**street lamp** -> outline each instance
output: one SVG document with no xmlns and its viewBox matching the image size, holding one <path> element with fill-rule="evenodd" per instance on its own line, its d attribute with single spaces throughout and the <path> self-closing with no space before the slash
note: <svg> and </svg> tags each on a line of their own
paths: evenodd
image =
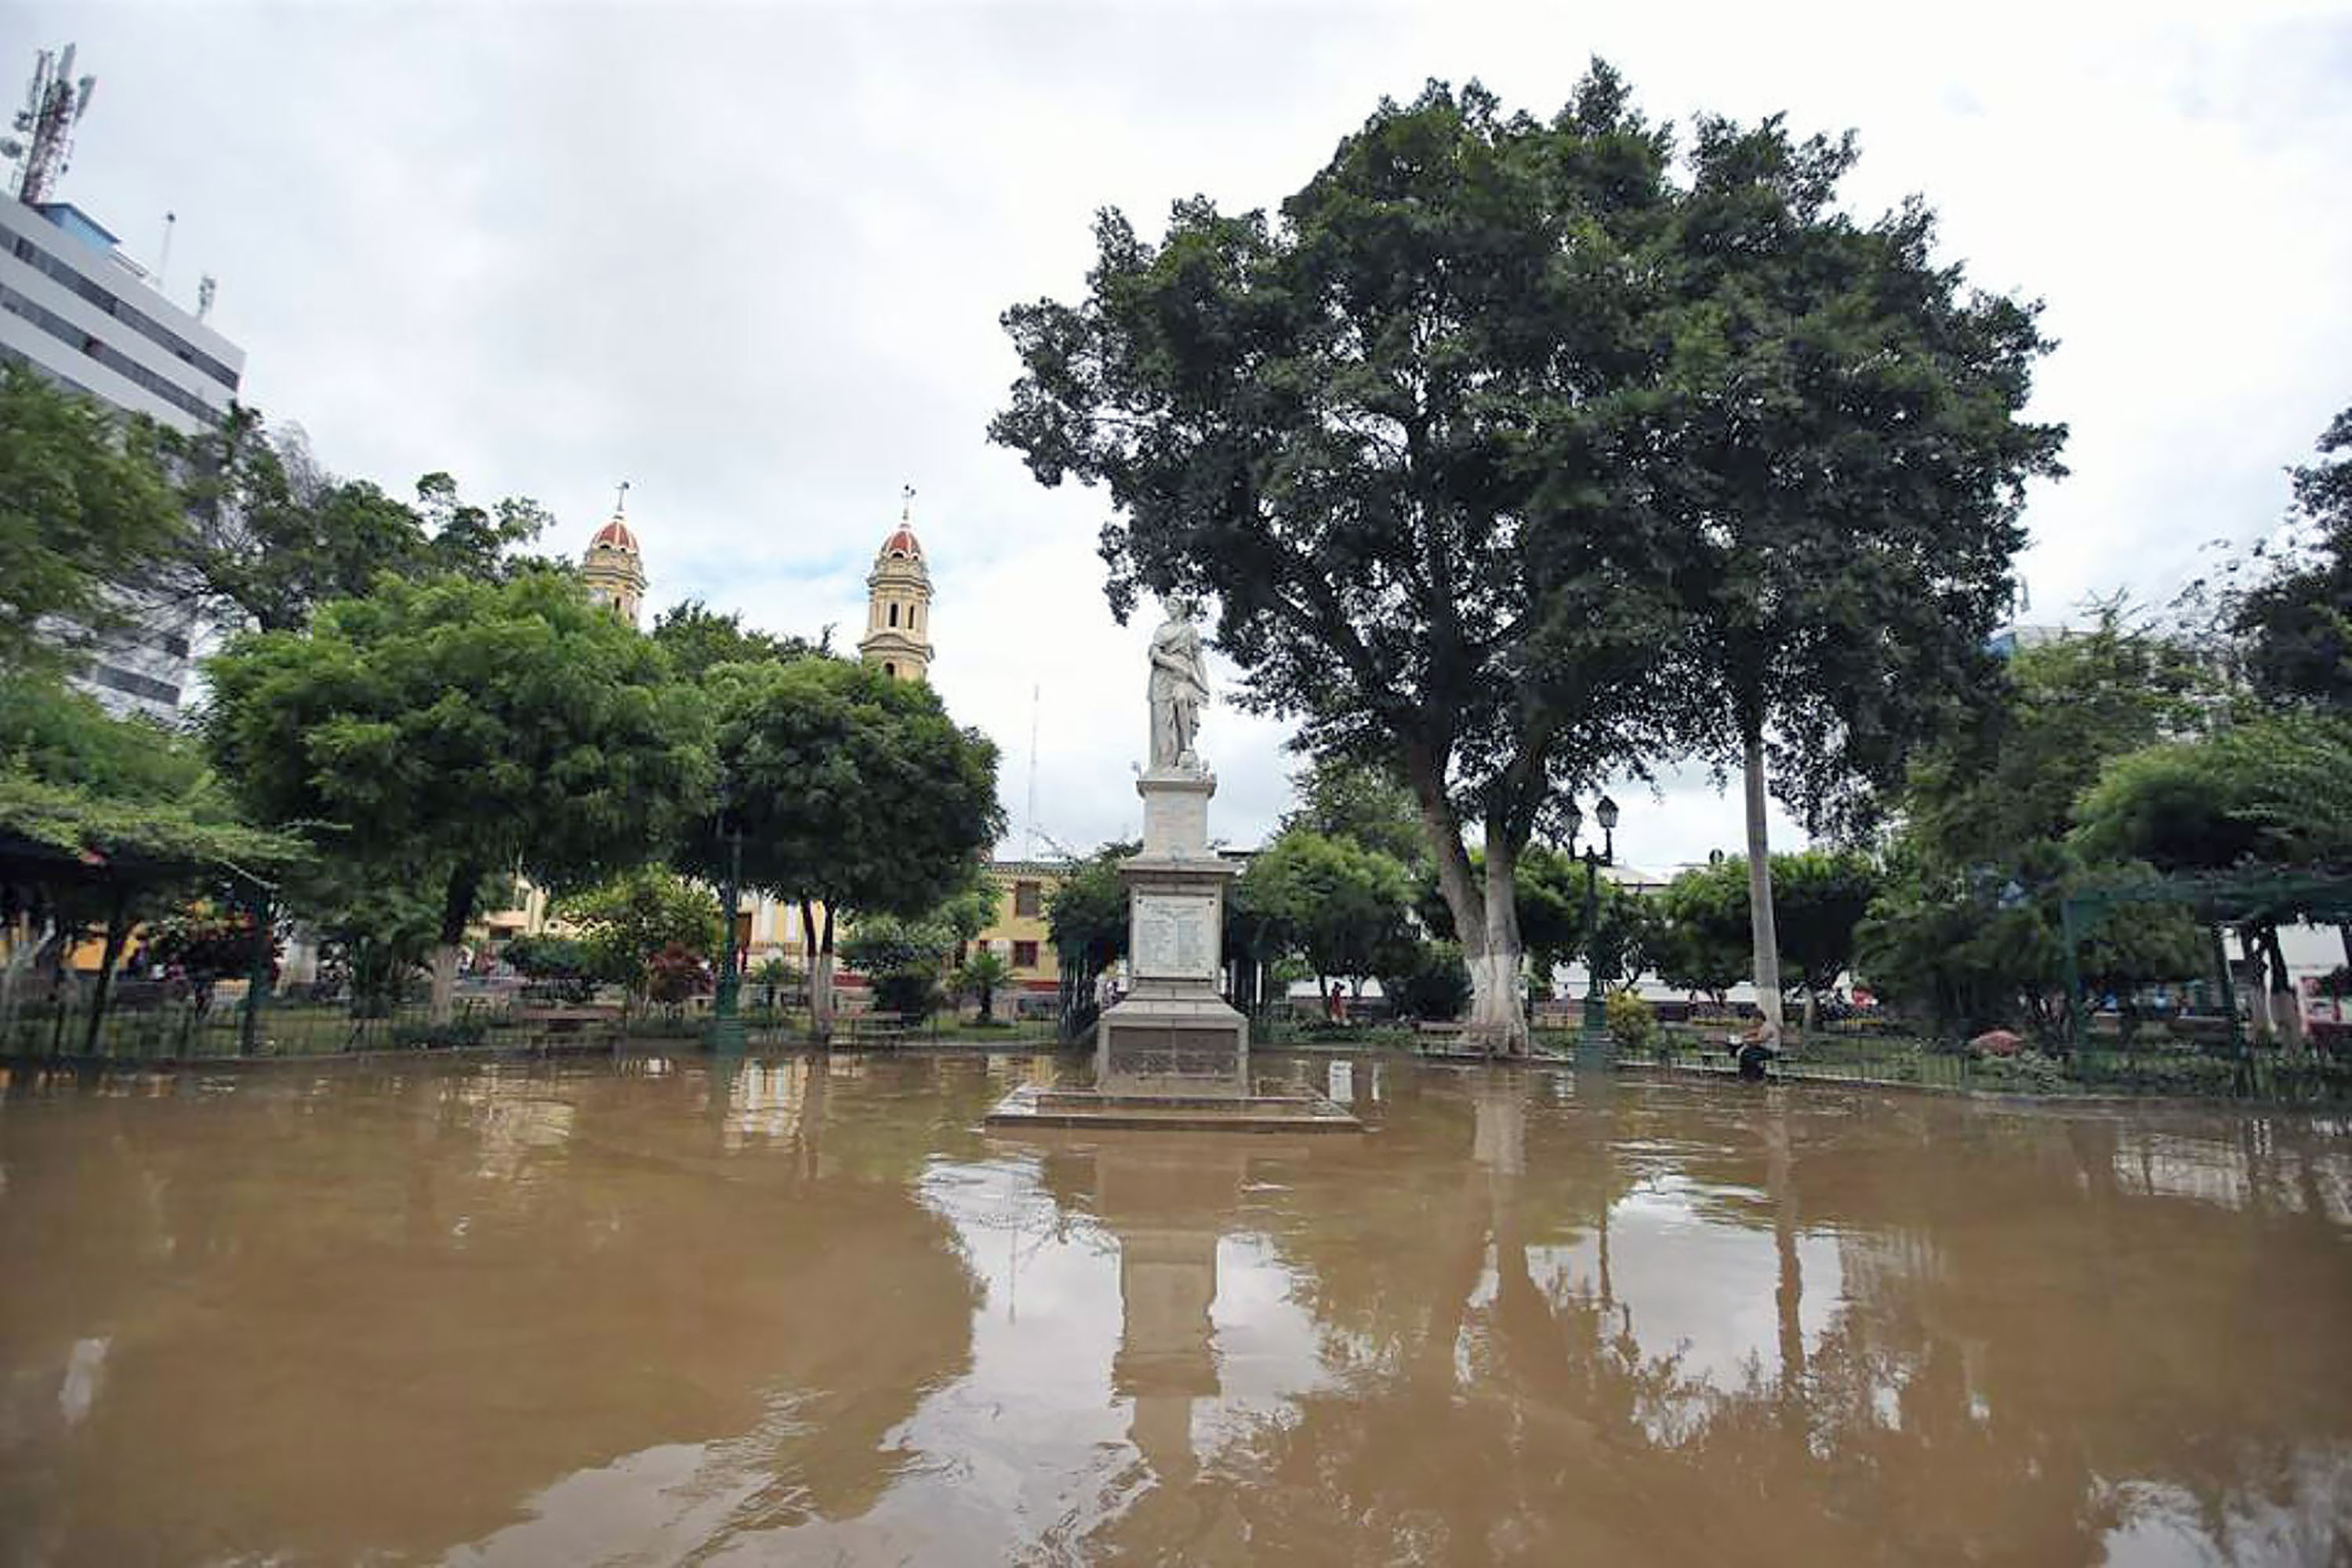
<svg viewBox="0 0 2352 1568">
<path fill-rule="evenodd" d="M 712 1016 L 705 1032 L 706 1049 L 715 1052 L 742 1052 L 746 1044 L 746 1033 L 738 1016 L 739 973 L 737 961 L 737 924 L 740 890 L 741 826 L 727 808 L 727 786 L 722 783 L 720 802 L 713 824 L 726 833 L 730 850 L 729 868 L 722 893 L 722 951 L 713 1001 Z"/>
<path fill-rule="evenodd" d="M 1603 795 L 1595 805 L 1594 815 L 1603 833 L 1604 844 L 1598 850 L 1588 845 L 1581 855 L 1586 874 L 1583 921 L 1583 949 L 1588 978 L 1580 1044 L 1583 1053 L 1605 1052 L 1608 1043 L 1606 1004 L 1596 951 L 1598 924 L 1598 869 L 1613 864 L 1613 830 L 1619 819 L 1619 808 L 1612 799 Z M 1581 814 L 1571 802 L 1567 812 L 1571 853 L 1583 819 Z"/>
</svg>

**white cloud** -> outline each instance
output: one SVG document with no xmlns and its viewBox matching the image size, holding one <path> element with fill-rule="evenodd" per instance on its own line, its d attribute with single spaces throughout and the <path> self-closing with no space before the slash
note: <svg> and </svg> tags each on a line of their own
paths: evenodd
<svg viewBox="0 0 2352 1568">
<path fill-rule="evenodd" d="M 172 288 L 184 300 L 201 269 L 222 279 L 216 324 L 248 349 L 251 399 L 305 426 L 329 465 L 399 487 L 427 468 L 453 470 L 475 495 L 533 494 L 562 518 L 559 546 L 584 542 L 625 476 L 661 604 L 693 594 L 780 630 L 857 632 L 865 569 L 910 481 L 938 584 L 936 681 L 957 715 L 999 739 L 1008 810 L 1024 826 L 1034 691 L 1039 823 L 1074 847 L 1134 827 L 1142 630 L 1114 626 L 1101 599 L 1095 500 L 1041 489 L 982 433 L 1015 369 L 995 318 L 1012 301 L 1078 290 L 1094 208 L 1120 204 L 1148 225 L 1178 195 L 1204 191 L 1229 205 L 1268 205 L 1302 182 L 1383 94 L 1410 95 L 1427 76 L 1482 77 L 1511 104 L 1549 110 L 1598 51 L 1625 69 L 1653 115 L 1788 112 L 1798 128 L 1861 132 L 1855 204 L 1873 210 L 1917 189 L 1941 210 L 1946 247 L 1984 284 L 2042 296 L 2062 350 L 2046 364 L 2035 411 L 2072 425 L 2071 479 L 2036 490 L 2026 571 L 2039 616 L 2111 585 L 2163 592 L 2200 539 L 2262 528 L 2284 499 L 2279 474 L 2347 400 L 2352 335 L 2340 280 L 2352 275 L 2352 21 L 2339 5 L 1979 5 L 1961 13 L 1868 4 L 1493 6 L 1433 3 L 1372 6 L 470 7 L 19 5 L 5 69 L 28 68 L 31 43 L 77 38 L 101 86 L 65 190 L 151 255 L 166 208 L 179 214 Z M 1280 728 L 1218 708 L 1202 738 L 1223 779 L 1214 828 L 1239 842 L 1263 834 L 1284 802 Z M 1626 855 L 1660 867 L 1738 841 L 1738 804 L 1699 783 L 1627 801 Z"/>
</svg>

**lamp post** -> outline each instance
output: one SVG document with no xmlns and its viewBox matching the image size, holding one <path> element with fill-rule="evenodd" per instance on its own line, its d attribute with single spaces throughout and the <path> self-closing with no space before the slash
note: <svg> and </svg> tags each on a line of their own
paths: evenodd
<svg viewBox="0 0 2352 1568">
<path fill-rule="evenodd" d="M 746 1046 L 746 1033 L 738 1016 L 739 973 L 737 962 L 737 922 L 740 891 L 741 832 L 739 822 L 731 822 L 723 804 L 718 820 L 726 826 L 730 851 L 729 868 L 722 893 L 722 951 L 715 989 L 711 1018 L 705 1031 L 706 1048 L 713 1052 L 740 1053 Z"/>
<path fill-rule="evenodd" d="M 1598 927 L 1598 869 L 1613 864 L 1613 830 L 1620 816 L 1617 804 L 1605 795 L 1596 803 L 1594 815 L 1604 835 L 1604 845 L 1597 849 L 1588 845 L 1581 855 L 1586 875 L 1583 922 L 1583 952 L 1588 979 L 1580 1042 L 1580 1053 L 1604 1054 L 1608 1044 L 1606 1005 L 1596 944 Z M 1582 822 L 1581 813 L 1571 804 L 1568 809 L 1571 855 Z"/>
</svg>

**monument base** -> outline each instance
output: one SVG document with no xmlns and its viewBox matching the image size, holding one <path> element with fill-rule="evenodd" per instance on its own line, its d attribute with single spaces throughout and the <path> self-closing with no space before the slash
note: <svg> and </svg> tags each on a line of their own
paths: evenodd
<svg viewBox="0 0 2352 1568">
<path fill-rule="evenodd" d="M 1097 1026 L 1096 1083 L 1106 1093 L 1244 1097 L 1250 1093 L 1246 1017 L 1213 994 L 1203 995 L 1139 984 L 1139 991 L 1103 1013 Z"/>
</svg>

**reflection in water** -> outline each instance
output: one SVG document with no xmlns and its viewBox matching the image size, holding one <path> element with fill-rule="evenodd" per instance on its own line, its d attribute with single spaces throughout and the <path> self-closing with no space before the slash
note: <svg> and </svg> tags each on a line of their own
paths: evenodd
<svg viewBox="0 0 2352 1568">
<path fill-rule="evenodd" d="M 899 1060 L 844 1057 L 746 1062 L 714 1077 L 698 1058 L 559 1068 L 433 1066 L 245 1076 L 8 1079 L 0 1130 L 0 1562 L 1265 1561 L 2322 1563 L 2352 1558 L 2352 1387 L 2336 1346 L 2352 1310 L 2352 1162 L 2341 1125 L 2203 1111 L 2032 1113 L 1917 1098 L 1703 1088 L 1322 1058 L 1297 1067 L 1376 1124 L 1364 1140 L 984 1135 L 979 1113 L 1013 1083 L 1052 1074 L 1051 1058 Z"/>
</svg>

